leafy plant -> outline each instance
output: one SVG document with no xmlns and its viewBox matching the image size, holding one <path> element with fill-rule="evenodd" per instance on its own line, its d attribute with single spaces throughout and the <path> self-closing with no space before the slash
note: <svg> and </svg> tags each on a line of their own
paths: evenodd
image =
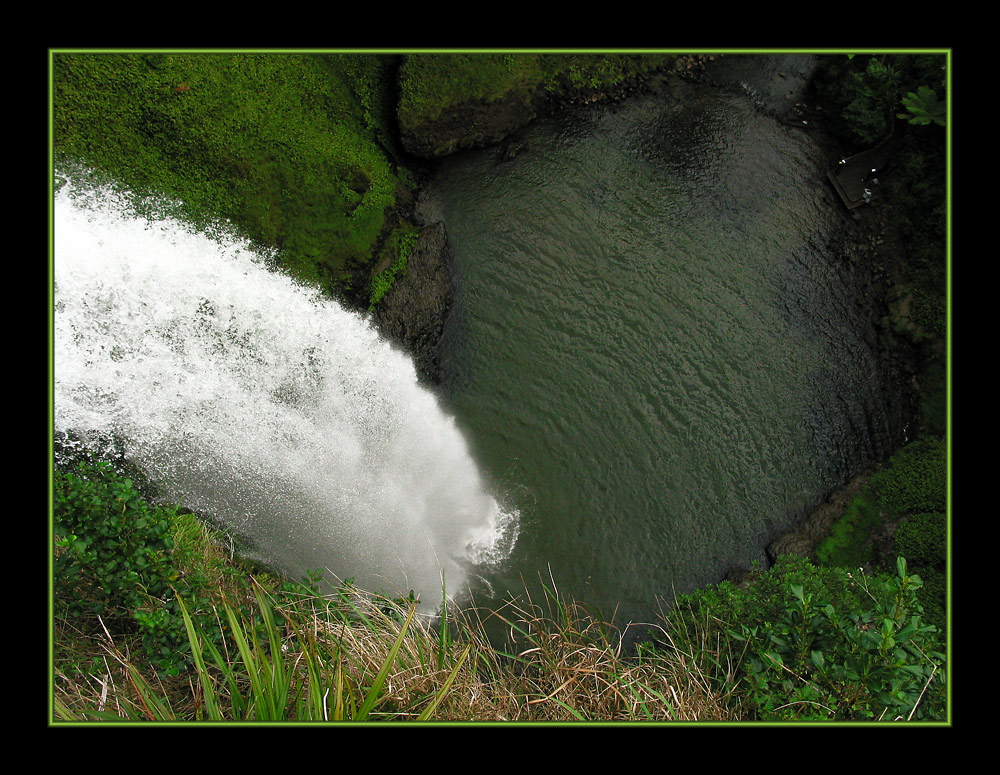
<svg viewBox="0 0 1000 775">
<path fill-rule="evenodd" d="M 928 125 L 932 123 L 941 126 L 946 126 L 947 105 L 943 100 L 939 99 L 935 90 L 927 86 L 920 86 L 916 93 L 910 92 L 901 100 L 908 112 L 897 114 L 898 118 L 907 119 L 911 124 L 922 125 Z"/>
<path fill-rule="evenodd" d="M 841 610 L 830 604 L 821 592 L 807 593 L 801 585 L 790 585 L 785 611 L 775 621 L 752 626 L 744 624 L 731 635 L 746 644 L 748 655 L 744 663 L 745 699 L 753 715 L 763 720 L 941 720 L 943 711 L 944 655 L 937 651 L 936 627 L 924 623 L 916 592 L 922 582 L 918 576 L 908 574 L 905 559 L 898 558 L 896 577 L 870 578 L 861 573 L 856 579 L 871 601 L 860 610 Z"/>
<path fill-rule="evenodd" d="M 130 478 L 121 476 L 106 462 L 80 463 L 74 471 L 55 470 L 53 506 L 55 539 L 54 584 L 57 612 L 64 617 L 124 622 L 140 633 L 148 656 L 164 671 L 175 673 L 180 671 L 186 644 L 182 622 L 175 616 L 173 584 L 180 576 L 170 557 L 173 545 L 171 527 L 178 510 L 151 506 L 138 491 Z"/>
</svg>

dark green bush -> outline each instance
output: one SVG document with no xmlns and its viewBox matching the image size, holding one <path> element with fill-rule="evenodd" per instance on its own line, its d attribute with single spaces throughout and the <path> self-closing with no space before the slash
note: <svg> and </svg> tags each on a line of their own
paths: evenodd
<svg viewBox="0 0 1000 775">
<path fill-rule="evenodd" d="M 684 618 L 691 622 L 703 620 L 707 617 L 718 622 L 721 629 L 740 621 L 757 623 L 776 620 L 784 610 L 788 586 L 793 584 L 802 586 L 807 593 L 816 593 L 824 589 L 832 602 L 840 608 L 860 606 L 863 592 L 854 585 L 843 568 L 816 567 L 805 558 L 789 555 L 780 557 L 770 569 L 755 574 L 748 585 L 740 587 L 728 582 L 704 588 L 689 595 L 679 597 L 671 615 L 671 620 Z"/>
<path fill-rule="evenodd" d="M 171 585 L 179 575 L 171 560 L 171 526 L 177 509 L 150 506 L 137 490 L 132 480 L 119 474 L 106 462 L 81 462 L 69 471 L 55 469 L 53 507 L 55 539 L 54 576 L 55 609 L 58 616 L 83 622 L 100 617 L 106 626 L 139 633 L 148 657 L 164 672 L 177 673 L 189 646 Z"/>
<path fill-rule="evenodd" d="M 668 617 L 668 629 L 675 645 L 700 663 L 706 674 L 716 676 L 720 692 L 737 695 L 748 718 L 769 721 L 794 720 L 859 720 L 908 718 L 937 720 L 944 717 L 943 655 L 938 652 L 939 632 L 928 624 L 916 595 L 922 580 L 906 571 L 905 561 L 899 560 L 896 576 L 870 575 L 859 569 L 819 568 L 800 557 L 781 557 L 772 569 L 756 574 L 745 589 L 726 582 L 680 598 Z M 721 658 L 739 660 L 735 667 L 719 668 Z"/>
<path fill-rule="evenodd" d="M 936 627 L 945 637 L 947 632 L 947 576 L 943 571 L 929 566 L 914 569 L 919 571 L 919 575 L 923 582 L 923 586 L 918 591 L 918 597 L 924 609 L 926 621 Z"/>
<path fill-rule="evenodd" d="M 941 512 L 927 512 L 912 515 L 898 526 L 894 535 L 895 552 L 911 559 L 913 568 L 919 573 L 925 583 L 918 593 L 925 610 L 927 619 L 942 631 L 946 630 L 947 584 L 947 516 Z"/>
<path fill-rule="evenodd" d="M 946 448 L 944 442 L 932 437 L 921 437 L 903 448 L 890 458 L 890 465 L 884 470 L 872 475 L 869 480 L 869 485 L 880 498 L 887 510 L 896 515 L 935 511 L 945 512 L 947 499 L 947 471 Z"/>
<path fill-rule="evenodd" d="M 945 513 L 940 512 L 926 512 L 913 515 L 899 525 L 894 536 L 896 551 L 909 559 L 914 566 L 935 566 L 943 563 L 947 553 L 947 530 Z"/>
<path fill-rule="evenodd" d="M 860 573 L 854 578 L 870 598 L 864 606 L 843 609 L 832 605 L 823 590 L 807 593 L 802 585 L 790 584 L 785 597 L 785 609 L 777 619 L 759 624 L 742 623 L 730 633 L 748 646 L 743 665 L 743 699 L 748 712 L 762 720 L 944 720 L 944 655 L 937 651 L 937 628 L 926 623 L 916 592 L 922 584 L 920 577 L 908 574 L 905 560 L 899 557 L 896 577 L 868 577 Z"/>
</svg>

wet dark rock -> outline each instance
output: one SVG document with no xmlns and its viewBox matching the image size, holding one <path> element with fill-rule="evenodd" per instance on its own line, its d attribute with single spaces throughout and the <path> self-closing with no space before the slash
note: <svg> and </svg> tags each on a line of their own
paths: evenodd
<svg viewBox="0 0 1000 775">
<path fill-rule="evenodd" d="M 374 315 L 376 325 L 384 336 L 402 346 L 412 355 L 419 375 L 431 383 L 439 383 L 441 375 L 438 352 L 438 347 L 452 293 L 448 269 L 448 244 L 443 224 L 437 223 L 424 228 L 408 259 L 405 275 L 398 279 L 377 306 Z"/>
<path fill-rule="evenodd" d="M 517 155 L 527 147 L 523 141 L 516 139 L 510 139 L 501 145 L 498 152 L 498 159 L 502 162 L 511 161 L 517 157 Z"/>
<path fill-rule="evenodd" d="M 754 573 L 751 569 L 743 567 L 730 567 L 725 572 L 723 576 L 724 580 L 729 582 L 738 587 L 745 588 L 749 586 L 753 580 Z"/>
<path fill-rule="evenodd" d="M 810 512 L 802 519 L 776 538 L 768 545 L 766 550 L 769 561 L 773 564 L 781 555 L 790 555 L 812 557 L 817 545 L 828 536 L 833 524 L 843 515 L 847 507 L 860 493 L 863 486 L 867 479 L 867 475 L 858 475 L 844 486 L 836 490 L 821 504 Z"/>
<path fill-rule="evenodd" d="M 717 86 L 743 89 L 759 107 L 777 117 L 782 118 L 797 114 L 796 107 L 801 110 L 810 80 L 818 62 L 818 55 L 788 53 L 784 54 L 754 54 L 718 56 L 701 64 L 703 82 Z"/>
<path fill-rule="evenodd" d="M 401 140 L 404 148 L 413 155 L 427 159 L 440 158 L 464 149 L 479 148 L 498 143 L 512 133 L 528 124 L 537 116 L 543 101 L 543 94 L 539 93 L 513 92 L 493 102 L 468 102 L 448 108 L 435 118 L 416 127 L 401 127 Z"/>
</svg>

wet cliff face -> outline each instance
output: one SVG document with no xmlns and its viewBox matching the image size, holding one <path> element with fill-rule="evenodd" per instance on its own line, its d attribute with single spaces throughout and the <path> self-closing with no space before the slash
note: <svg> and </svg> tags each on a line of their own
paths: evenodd
<svg viewBox="0 0 1000 775">
<path fill-rule="evenodd" d="M 376 324 L 383 335 L 400 344 L 411 354 L 421 378 L 431 383 L 439 383 L 441 376 L 438 346 L 452 297 L 452 290 L 448 270 L 448 247 L 446 234 L 443 224 L 437 222 L 422 229 L 416 245 L 409 256 L 405 276 L 397 281 L 376 307 L 374 315 Z"/>
<path fill-rule="evenodd" d="M 407 152 L 424 159 L 439 159 L 461 150 L 485 147 L 499 142 L 534 119 L 543 100 L 541 93 L 532 91 L 511 93 L 491 103 L 469 102 L 450 107 L 434 118 L 416 125 L 404 124 L 400 126 L 402 143 Z"/>
</svg>

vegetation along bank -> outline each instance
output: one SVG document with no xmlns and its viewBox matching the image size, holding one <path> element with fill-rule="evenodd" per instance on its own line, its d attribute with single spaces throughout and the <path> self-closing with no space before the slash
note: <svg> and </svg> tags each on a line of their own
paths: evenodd
<svg viewBox="0 0 1000 775">
<path fill-rule="evenodd" d="M 947 720 L 947 557 L 946 57 L 940 53 L 817 56 L 807 78 L 765 107 L 816 136 L 834 159 L 894 136 L 897 150 L 875 202 L 846 217 L 845 260 L 871 262 L 873 307 L 884 348 L 900 365 L 914 401 L 909 444 L 820 509 L 822 515 L 772 546 L 773 567 L 754 569 L 676 602 L 657 636 L 626 657 L 614 633 L 576 604 L 548 597 L 484 615 L 508 618 L 514 642 L 502 649 L 485 641 L 473 612 L 449 612 L 435 629 L 412 617 L 409 601 L 365 598 L 347 585 L 333 598 L 318 598 L 311 586 L 241 564 L 235 547 L 185 510 L 155 506 L 140 473 L 82 457 L 54 470 L 54 707 L 59 720 L 375 720 L 403 718 L 449 720 Z M 418 223 L 413 208 L 426 163 L 461 149 L 495 144 L 505 153 L 517 153 L 517 128 L 564 105 L 619 99 L 634 91 L 727 78 L 748 59 L 730 55 L 436 54 L 66 53 L 52 54 L 54 159 L 59 174 L 81 169 L 142 195 L 170 198 L 194 224 L 224 218 L 262 246 L 280 249 L 280 268 L 358 310 L 369 310 L 384 333 L 413 352 L 423 378 L 436 379 L 436 340 L 448 307 L 447 236 L 440 225 Z M 769 58 L 770 82 L 795 76 L 780 55 Z"/>
</svg>

